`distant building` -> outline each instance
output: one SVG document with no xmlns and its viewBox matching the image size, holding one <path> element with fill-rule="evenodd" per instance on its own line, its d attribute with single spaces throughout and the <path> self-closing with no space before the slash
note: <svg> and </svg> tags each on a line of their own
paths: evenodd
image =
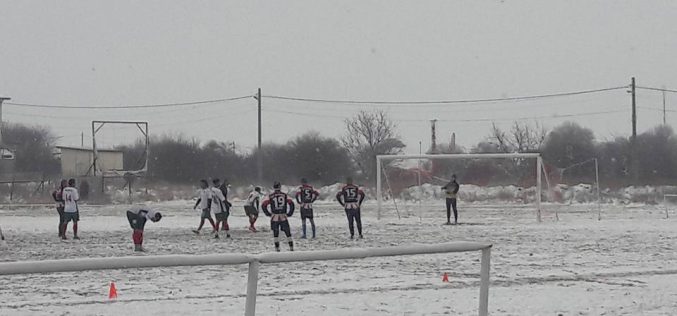
<svg viewBox="0 0 677 316">
<path fill-rule="evenodd" d="M 61 164 L 62 177 L 76 177 L 89 175 L 93 175 L 93 164 L 94 156 L 92 148 L 67 147 L 65 146 L 57 146 L 59 153 Z M 123 151 L 104 149 L 97 149 L 98 154 L 97 169 L 105 171 L 110 170 L 123 170 Z"/>
</svg>

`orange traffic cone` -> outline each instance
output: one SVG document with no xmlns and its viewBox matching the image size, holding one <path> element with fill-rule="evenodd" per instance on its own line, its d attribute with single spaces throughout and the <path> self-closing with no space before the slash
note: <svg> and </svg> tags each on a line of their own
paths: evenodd
<svg viewBox="0 0 677 316">
<path fill-rule="evenodd" d="M 448 273 L 445 272 L 443 275 L 442 281 L 445 282 L 449 282 Z"/>
<path fill-rule="evenodd" d="M 109 294 L 109 299 L 116 299 L 117 297 L 117 290 L 114 282 L 112 282 L 110 283 Z"/>
</svg>

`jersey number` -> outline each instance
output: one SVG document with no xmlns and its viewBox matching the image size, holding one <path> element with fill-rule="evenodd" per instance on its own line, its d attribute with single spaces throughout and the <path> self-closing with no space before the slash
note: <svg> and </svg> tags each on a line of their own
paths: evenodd
<svg viewBox="0 0 677 316">
<path fill-rule="evenodd" d="M 357 192 L 355 188 L 349 188 L 345 190 L 347 191 L 346 192 L 347 198 L 351 199 L 355 199 L 357 196 Z"/>
<path fill-rule="evenodd" d="M 279 196 L 275 196 L 273 199 L 274 208 L 277 210 L 281 210 L 285 209 L 286 203 L 285 197 L 281 195 Z"/>
<path fill-rule="evenodd" d="M 304 192 L 304 196 L 306 201 L 310 201 L 312 198 L 312 191 L 307 189 L 302 192 Z"/>
</svg>

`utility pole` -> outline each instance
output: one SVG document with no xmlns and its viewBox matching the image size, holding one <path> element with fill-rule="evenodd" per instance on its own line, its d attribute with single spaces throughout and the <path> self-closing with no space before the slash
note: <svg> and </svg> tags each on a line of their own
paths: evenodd
<svg viewBox="0 0 677 316">
<path fill-rule="evenodd" d="M 261 88 L 259 88 L 257 93 L 256 98 L 258 102 L 258 143 L 257 166 L 257 171 L 258 177 L 257 177 L 259 185 L 261 185 L 263 181 L 263 164 L 262 141 L 262 112 L 261 108 L 262 104 L 261 92 Z"/>
<path fill-rule="evenodd" d="M 635 77 L 632 77 L 632 81 L 630 87 L 631 88 L 630 92 L 632 95 L 632 139 L 630 139 L 630 153 L 632 161 L 630 165 L 632 169 L 631 173 L 634 181 L 639 180 L 639 170 L 636 169 L 639 165 L 638 161 L 637 148 L 637 100 L 635 90 Z"/>
<path fill-rule="evenodd" d="M 429 122 L 431 122 L 431 154 L 435 154 L 437 153 L 436 142 L 436 125 L 437 119 L 433 119 Z"/>
<path fill-rule="evenodd" d="M 662 94 L 663 108 L 663 125 L 666 125 L 666 95 L 665 86 L 663 86 Z"/>
<path fill-rule="evenodd" d="M 0 145 L 4 145 L 2 135 L 2 129 L 4 126 L 4 124 L 2 120 L 2 105 L 4 101 L 11 100 L 11 98 L 7 97 L 0 97 Z"/>
</svg>

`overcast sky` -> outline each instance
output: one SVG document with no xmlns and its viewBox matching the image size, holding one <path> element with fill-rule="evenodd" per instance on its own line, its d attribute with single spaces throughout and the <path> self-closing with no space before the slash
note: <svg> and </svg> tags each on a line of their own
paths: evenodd
<svg viewBox="0 0 677 316">
<path fill-rule="evenodd" d="M 677 1 L 317 1 L 24 1 L 0 0 L 0 95 L 12 97 L 12 102 L 57 105 L 140 105 L 214 99 L 253 95 L 260 86 L 266 95 L 329 99 L 409 101 L 498 98 L 614 87 L 629 84 L 633 75 L 641 86 L 677 88 Z M 438 118 L 438 141 L 444 142 L 456 131 L 458 143 L 469 148 L 487 135 L 492 121 L 507 127 L 514 118 L 532 118 L 550 127 L 569 119 L 593 129 L 599 139 L 630 134 L 630 96 L 624 89 L 595 94 L 532 101 L 453 105 L 384 107 L 398 124 L 398 130 L 411 154 L 417 151 L 421 140 L 425 151 L 430 143 L 430 119 Z M 81 131 L 90 136 L 91 119 L 148 120 L 152 134 L 175 133 L 206 140 L 233 141 L 245 151 L 256 144 L 256 99 L 250 98 L 234 102 L 145 110 L 87 110 L 27 108 L 5 105 L 3 121 L 51 125 L 62 145 L 79 145 Z M 312 129 L 332 138 L 344 134 L 343 118 L 375 106 L 293 102 L 264 98 L 264 141 L 281 142 Z M 662 122 L 662 94 L 644 90 L 638 93 L 640 132 Z M 109 128 L 103 136 L 107 145 L 134 139 L 131 131 Z M 668 94 L 668 109 L 677 110 L 677 94 Z M 668 123 L 677 124 L 677 113 L 668 113 Z"/>
</svg>

